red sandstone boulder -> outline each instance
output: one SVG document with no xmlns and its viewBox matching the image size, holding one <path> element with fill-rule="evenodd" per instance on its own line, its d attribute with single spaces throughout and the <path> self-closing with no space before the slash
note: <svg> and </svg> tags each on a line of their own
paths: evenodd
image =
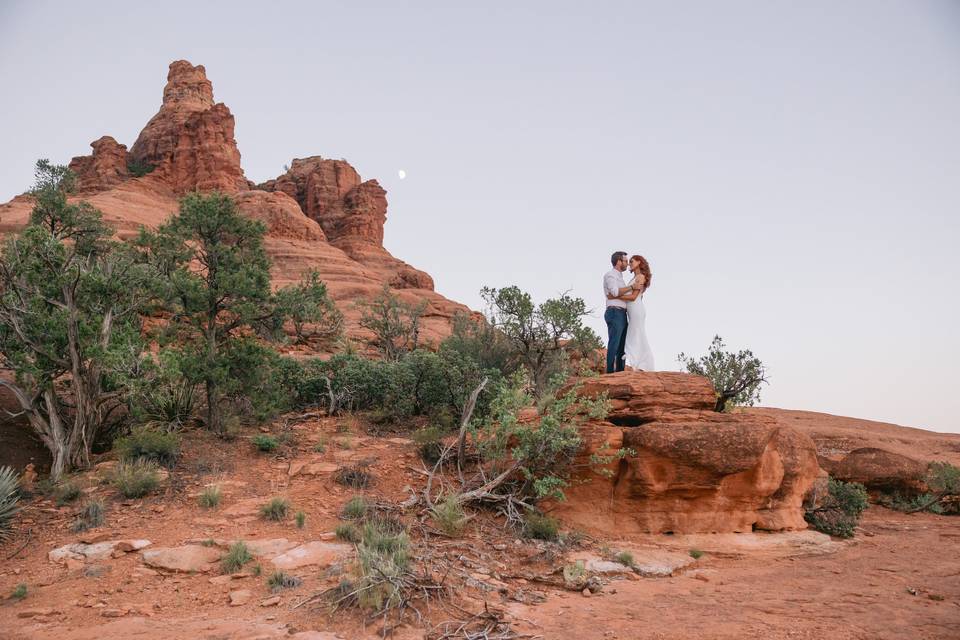
<svg viewBox="0 0 960 640">
<path fill-rule="evenodd" d="M 109 136 L 104 136 L 91 143 L 93 155 L 74 157 L 68 167 L 76 174 L 78 192 L 100 191 L 114 187 L 130 177 L 128 166 L 128 155 L 126 146 L 120 144 L 113 138 Z"/>
<path fill-rule="evenodd" d="M 916 493 L 924 490 L 924 480 L 927 470 L 927 463 L 916 460 L 907 456 L 877 448 L 861 448 L 852 451 L 837 462 L 823 457 L 820 462 L 824 469 L 834 478 L 849 482 L 858 482 L 864 484 L 868 489 L 886 492 Z"/>
<path fill-rule="evenodd" d="M 720 414 L 702 408 L 715 402 L 707 380 L 686 374 L 626 372 L 588 380 L 580 392 L 592 395 L 606 389 L 614 400 L 613 416 L 640 426 L 621 426 L 608 422 L 595 422 L 580 429 L 584 444 L 578 459 L 580 472 L 567 492 L 567 500 L 556 504 L 554 512 L 570 524 L 589 529 L 623 533 L 686 533 L 805 529 L 802 501 L 820 473 L 814 444 L 806 435 L 777 423 L 776 419 L 740 413 Z M 599 467 L 590 463 L 592 456 L 609 456 L 621 447 L 629 450 L 628 456 Z M 663 419 L 642 423 L 655 414 Z"/>
<path fill-rule="evenodd" d="M 712 413 L 716 402 L 716 394 L 710 382 L 704 377 L 675 372 L 631 372 L 627 371 L 575 381 L 580 385 L 580 395 L 594 397 L 606 393 L 610 401 L 611 408 L 608 418 L 611 422 L 624 426 L 633 426 L 657 420 L 692 419 L 702 412 Z M 565 389 L 572 388 L 573 383 Z"/>
</svg>

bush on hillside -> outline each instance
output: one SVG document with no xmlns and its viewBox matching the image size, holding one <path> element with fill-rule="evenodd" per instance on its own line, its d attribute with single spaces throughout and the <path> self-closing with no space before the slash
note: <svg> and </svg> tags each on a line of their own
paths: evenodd
<svg viewBox="0 0 960 640">
<path fill-rule="evenodd" d="M 171 468 L 175 463 L 180 451 L 180 439 L 177 434 L 160 431 L 146 426 L 142 426 L 131 431 L 129 435 L 118 438 L 113 442 L 113 448 L 121 460 L 131 462 L 139 460 L 151 461 Z"/>
<path fill-rule="evenodd" d="M 0 542 L 8 537 L 10 533 L 12 520 L 18 511 L 19 491 L 20 484 L 18 475 L 10 466 L 0 467 Z"/>
<path fill-rule="evenodd" d="M 742 350 L 736 353 L 726 351 L 724 342 L 720 336 L 715 336 L 707 354 L 697 360 L 682 353 L 678 355 L 678 360 L 689 373 L 706 377 L 712 383 L 717 395 L 715 411 L 721 412 L 729 410 L 733 406 L 752 406 L 760 400 L 760 385 L 768 382 L 765 365 L 748 350 Z"/>
<path fill-rule="evenodd" d="M 819 506 L 815 506 L 805 512 L 805 518 L 810 525 L 817 530 L 838 537 L 849 538 L 853 536 L 862 513 L 868 507 L 868 497 L 865 487 L 859 483 L 845 482 L 837 480 L 831 478 L 828 483 L 828 495 L 824 497 Z"/>
</svg>

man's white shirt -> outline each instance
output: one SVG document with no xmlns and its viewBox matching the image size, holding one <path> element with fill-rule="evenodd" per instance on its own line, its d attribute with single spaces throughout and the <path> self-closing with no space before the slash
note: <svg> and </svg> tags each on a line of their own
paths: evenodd
<svg viewBox="0 0 960 640">
<path fill-rule="evenodd" d="M 604 295 L 606 306 L 611 307 L 626 309 L 627 303 L 623 300 L 607 298 L 607 294 L 615 296 L 618 296 L 621 288 L 625 287 L 622 272 L 612 269 L 604 275 L 603 281 Z"/>
</svg>

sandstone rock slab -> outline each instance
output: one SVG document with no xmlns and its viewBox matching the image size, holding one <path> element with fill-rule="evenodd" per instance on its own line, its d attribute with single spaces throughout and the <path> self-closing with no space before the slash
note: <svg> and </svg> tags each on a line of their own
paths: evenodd
<svg viewBox="0 0 960 640">
<path fill-rule="evenodd" d="M 187 544 L 177 547 L 173 547 L 149 549 L 142 552 L 142 558 L 147 565 L 161 570 L 180 572 L 206 572 L 212 569 L 212 564 L 220 559 L 221 551 L 213 547 Z"/>
<path fill-rule="evenodd" d="M 277 569 L 286 570 L 314 565 L 321 566 L 327 566 L 338 560 L 345 558 L 353 552 L 353 547 L 349 545 L 319 541 L 312 541 L 296 547 L 282 554 L 272 558 L 271 562 Z"/>
</svg>

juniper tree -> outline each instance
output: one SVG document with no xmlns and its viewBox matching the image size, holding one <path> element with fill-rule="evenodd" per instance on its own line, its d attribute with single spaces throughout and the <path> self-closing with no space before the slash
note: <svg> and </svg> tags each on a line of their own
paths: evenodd
<svg viewBox="0 0 960 640">
<path fill-rule="evenodd" d="M 102 221 L 102 214 L 86 202 L 68 202 L 76 178 L 69 169 L 41 160 L 36 165 L 36 184 L 30 193 L 36 201 L 28 223 L 21 233 L 6 240 L 0 256 L 0 361 L 14 374 L 12 381 L 0 380 L 12 392 L 21 411 L 52 455 L 51 477 L 55 482 L 68 468 L 89 466 L 90 449 L 112 411 L 119 406 L 121 392 L 111 375 L 121 368 L 120 361 L 141 350 L 139 310 L 148 298 L 152 285 L 151 274 L 129 245 L 113 240 L 111 231 Z"/>
<path fill-rule="evenodd" d="M 682 353 L 678 355 L 678 361 L 683 364 L 688 372 L 708 378 L 713 385 L 717 395 L 715 411 L 722 412 L 734 405 L 745 405 L 752 406 L 760 400 L 760 385 L 767 382 L 766 367 L 750 350 L 742 350 L 736 353 L 726 351 L 724 342 L 720 336 L 715 336 L 711 344 L 708 354 L 697 360 Z"/>
<path fill-rule="evenodd" d="M 557 298 L 549 299 L 538 305 L 534 304 L 530 295 L 515 286 L 498 289 L 486 287 L 480 292 L 488 307 L 488 319 L 492 327 L 501 332 L 511 344 L 516 356 L 529 373 L 537 395 L 542 396 L 547 390 L 551 377 L 564 372 L 566 355 L 572 351 L 588 352 L 601 346 L 598 336 L 582 322 L 589 312 L 583 299 L 564 294 Z"/>
<path fill-rule="evenodd" d="M 277 323 L 277 304 L 270 291 L 269 260 L 263 246 L 264 224 L 239 214 L 232 197 L 214 191 L 209 194 L 190 193 L 181 200 L 179 212 L 153 232 L 143 230 L 138 241 L 162 277 L 160 298 L 171 315 L 165 338 L 175 342 L 182 355 L 181 364 L 187 376 L 203 385 L 206 398 L 207 427 L 223 435 L 224 427 L 221 406 L 227 391 L 233 391 L 256 370 L 257 349 L 250 336 L 265 325 Z"/>
</svg>

